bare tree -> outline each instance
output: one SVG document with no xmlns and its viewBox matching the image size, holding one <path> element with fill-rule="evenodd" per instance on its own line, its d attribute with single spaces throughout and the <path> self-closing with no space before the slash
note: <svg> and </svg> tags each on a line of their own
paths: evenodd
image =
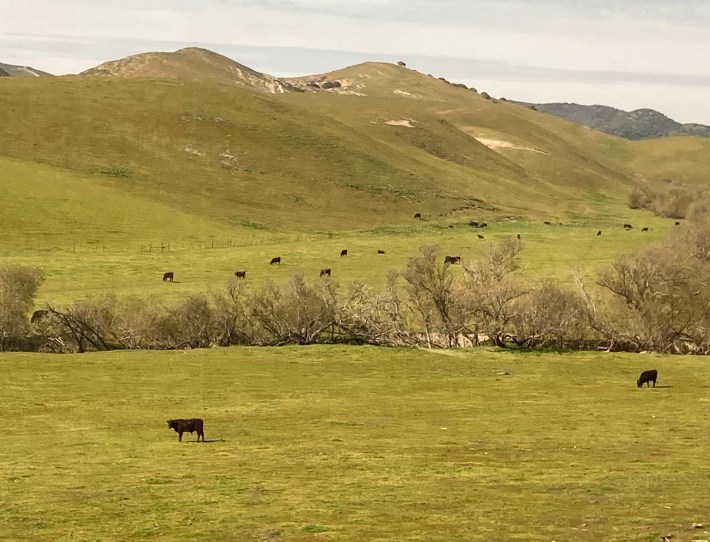
<svg viewBox="0 0 710 542">
<path fill-rule="evenodd" d="M 232 277 L 228 282 L 225 292 L 220 295 L 215 295 L 213 300 L 215 312 L 214 316 L 215 334 L 215 339 L 218 344 L 223 345 L 250 344 L 254 342 L 255 331 L 253 323 L 249 316 L 249 301 L 245 282 Z"/>
<path fill-rule="evenodd" d="M 377 345 L 408 345 L 416 343 L 416 335 L 411 332 L 411 326 L 402 300 L 397 292 L 396 281 L 398 273 L 390 272 L 388 276 L 387 284 L 384 290 L 379 291 L 361 282 L 352 283 L 347 292 L 339 302 L 337 317 L 337 326 L 344 335 L 345 340 Z"/>
<path fill-rule="evenodd" d="M 703 333 L 707 336 L 707 323 L 710 319 L 710 262 L 704 259 L 704 249 L 694 250 L 704 245 L 700 240 L 690 245 L 671 238 L 669 242 L 649 248 L 636 254 L 618 257 L 610 269 L 599 274 L 597 284 L 612 294 L 612 301 L 603 318 L 599 318 L 600 328 L 612 335 L 612 340 L 633 350 L 652 350 L 662 352 L 698 352 L 707 348 L 707 340 L 702 339 Z"/>
<path fill-rule="evenodd" d="M 579 293 L 565 288 L 550 280 L 546 280 L 540 285 L 529 291 L 521 308 L 522 312 L 516 322 L 517 338 L 516 342 L 524 346 L 544 348 L 554 347 L 560 350 L 566 347 L 577 348 L 585 344 L 590 337 L 590 328 L 588 324 L 587 307 L 584 299 Z"/>
<path fill-rule="evenodd" d="M 262 336 L 260 342 L 273 345 L 294 344 L 312 344 L 335 323 L 336 301 L 334 283 L 329 279 L 320 279 L 317 285 L 311 285 L 306 282 L 302 273 L 294 273 L 283 287 L 278 287 L 272 283 L 268 284 L 250 298 L 249 315 L 258 325 Z"/>
<path fill-rule="evenodd" d="M 202 294 L 195 294 L 174 305 L 162 308 L 161 313 L 155 321 L 154 336 L 158 347 L 164 349 L 197 348 L 209 347 L 214 345 L 214 311 L 207 296 Z"/>
<path fill-rule="evenodd" d="M 62 344 L 64 348 L 70 351 L 83 352 L 90 350 L 110 350 L 123 348 L 116 325 L 118 317 L 118 305 L 116 297 L 112 294 L 105 294 L 92 299 L 74 303 L 65 309 L 61 310 L 50 304 L 47 308 L 51 319 L 56 325 L 54 329 L 55 335 L 53 339 L 56 344 Z"/>
<path fill-rule="evenodd" d="M 409 307 L 418 317 L 419 323 L 423 328 L 428 346 L 432 347 L 434 343 L 434 334 L 440 332 L 446 335 L 449 348 L 456 344 L 458 334 L 464 329 L 463 322 L 463 311 L 457 295 L 454 283 L 454 277 L 450 267 L 444 263 L 435 247 L 431 246 L 422 246 L 417 254 L 409 259 L 401 275 L 405 282 L 405 290 Z"/>
<path fill-rule="evenodd" d="M 520 299 L 529 289 L 516 274 L 519 268 L 519 254 L 522 249 L 520 240 L 513 238 L 504 238 L 497 244 L 490 247 L 478 259 L 464 265 L 465 275 L 466 312 L 470 329 L 477 336 L 482 332 L 498 346 L 504 347 L 515 338 L 515 322 L 521 311 Z"/>
</svg>

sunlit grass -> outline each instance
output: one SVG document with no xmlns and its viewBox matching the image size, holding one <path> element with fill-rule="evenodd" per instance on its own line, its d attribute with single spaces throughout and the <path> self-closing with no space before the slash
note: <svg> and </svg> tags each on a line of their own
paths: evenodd
<svg viewBox="0 0 710 542">
<path fill-rule="evenodd" d="M 300 348 L 235 348 L 182 352 L 118 352 L 82 355 L 7 354 L 0 357 L 1 409 L 13 425 L 0 450 L 3 472 L 0 482 L 0 539 L 15 540 L 259 540 L 275 537 L 286 540 L 580 540 L 657 540 L 661 534 L 674 534 L 676 540 L 691 540 L 690 523 L 706 521 L 708 473 L 705 467 L 709 438 L 703 421 L 710 415 L 710 373 L 701 358 L 581 353 L 577 354 L 515 353 L 486 350 L 447 352 L 353 347 L 308 347 Z M 171 417 L 204 417 L 207 443 L 198 445 L 193 434 L 180 443 L 164 422 Z M 658 387 L 639 390 L 634 383 L 639 371 L 652 367 L 659 369 Z"/>
<path fill-rule="evenodd" d="M 411 225 L 370 231 L 311 234 L 283 234 L 259 232 L 234 238 L 235 246 L 229 246 L 230 240 L 178 241 L 167 243 L 164 248 L 146 245 L 122 246 L 83 246 L 50 251 L 28 249 L 9 252 L 0 261 L 35 265 L 45 270 L 46 280 L 38 293 L 37 306 L 47 302 L 65 303 L 108 292 L 166 299 L 181 298 L 190 294 L 222 289 L 235 271 L 247 270 L 247 285 L 257 288 L 268 281 L 283 282 L 295 272 L 302 272 L 306 277 L 317 278 L 320 268 L 332 268 L 333 280 L 343 287 L 354 281 L 363 281 L 374 286 L 383 285 L 390 270 L 403 268 L 407 260 L 424 244 L 438 247 L 442 260 L 445 255 L 460 255 L 464 263 L 476 258 L 487 247 L 505 237 L 521 235 L 523 250 L 521 254 L 522 273 L 532 281 L 549 278 L 571 285 L 577 270 L 590 279 L 620 254 L 627 253 L 663 238 L 672 227 L 672 221 L 655 218 L 647 213 L 637 213 L 638 226 L 632 231 L 625 231 L 620 223 L 608 221 L 545 225 L 541 222 L 491 222 L 486 229 L 475 229 L 460 221 L 449 229 L 446 223 L 421 222 Z M 175 283 L 162 283 L 164 271 L 174 271 Z M 283 258 L 279 266 L 268 265 L 274 255 Z M 348 248 L 348 256 L 340 258 L 340 250 Z M 649 232 L 640 232 L 642 224 L 651 227 Z M 460 274 L 461 270 L 457 265 L 452 271 Z"/>
</svg>

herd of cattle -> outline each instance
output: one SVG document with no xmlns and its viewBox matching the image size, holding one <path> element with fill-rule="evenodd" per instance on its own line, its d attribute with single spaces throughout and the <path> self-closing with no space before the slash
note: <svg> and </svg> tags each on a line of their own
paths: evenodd
<svg viewBox="0 0 710 542">
<path fill-rule="evenodd" d="M 163 274 L 163 282 L 174 282 L 174 272 L 170 271 Z M 332 272 L 332 268 L 324 268 L 320 270 L 320 277 L 330 277 Z M 246 279 L 246 270 L 241 270 L 234 273 L 237 279 Z M 271 258 L 269 265 L 281 265 L 281 256 Z M 348 250 L 343 248 L 340 252 L 340 258 L 348 257 Z M 376 254 L 381 255 L 385 254 L 385 250 L 378 249 Z"/>
<path fill-rule="evenodd" d="M 444 263 L 447 265 L 461 263 L 461 256 L 445 256 Z M 488 228 L 487 222 L 482 222 L 471 220 L 468 225 L 475 228 Z M 163 282 L 174 282 L 174 272 L 170 272 L 165 272 L 163 276 Z M 320 270 L 320 277 L 330 277 L 332 273 L 332 268 L 324 268 Z M 270 259 L 269 265 L 281 265 L 281 257 L 278 256 Z M 234 273 L 237 279 L 246 279 L 246 270 L 241 270 Z M 340 253 L 340 257 L 348 257 L 348 249 L 342 249 Z M 633 226 L 628 223 L 624 223 L 623 228 L 627 231 L 632 230 Z M 422 213 L 416 213 L 413 217 L 422 221 Z M 386 251 L 378 249 L 376 254 L 383 255 Z M 645 232 L 650 231 L 649 227 L 643 227 L 640 231 Z M 484 239 L 483 234 L 477 234 L 477 239 Z M 544 221 L 544 225 L 552 225 L 551 221 Z M 602 230 L 596 232 L 597 237 L 602 235 Z M 517 233 L 517 239 L 521 240 L 521 235 Z M 674 225 L 679 226 L 680 222 L 676 221 Z M 451 224 L 449 227 L 453 227 Z"/>
<path fill-rule="evenodd" d="M 182 437 L 184 433 L 197 433 L 197 442 L 201 440 L 205 443 L 204 430 L 204 421 L 200 418 L 191 418 L 189 419 L 175 419 L 167 420 L 168 428 L 174 430 L 178 435 L 179 442 L 182 442 Z M 651 381 L 655 389 L 658 373 L 656 369 L 642 371 L 637 381 L 637 387 L 641 389 L 645 383 L 649 388 Z"/>
</svg>

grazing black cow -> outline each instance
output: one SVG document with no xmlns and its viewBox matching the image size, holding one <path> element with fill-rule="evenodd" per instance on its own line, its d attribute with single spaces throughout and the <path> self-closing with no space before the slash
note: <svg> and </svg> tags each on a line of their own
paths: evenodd
<svg viewBox="0 0 710 542">
<path fill-rule="evenodd" d="M 477 221 L 472 221 L 474 220 L 468 222 L 471 227 L 475 227 L 477 228 L 479 224 Z"/>
<path fill-rule="evenodd" d="M 484 239 L 484 236 L 480 234 L 477 234 L 477 237 L 480 239 Z"/>
<path fill-rule="evenodd" d="M 245 279 L 246 273 L 246 271 L 237 271 L 234 273 L 238 280 L 239 279 Z"/>
<path fill-rule="evenodd" d="M 444 263 L 447 264 L 456 264 L 461 262 L 461 257 L 459 256 L 445 256 Z"/>
<path fill-rule="evenodd" d="M 641 388 L 645 382 L 649 388 L 650 386 L 650 382 L 653 382 L 653 387 L 657 386 L 656 385 L 657 375 L 657 370 L 654 369 L 650 370 L 643 371 L 637 381 L 637 387 Z"/>
<path fill-rule="evenodd" d="M 179 442 L 181 442 L 183 433 L 188 432 L 190 433 L 197 432 L 197 441 L 199 442 L 201 437 L 204 443 L 204 439 L 203 420 L 199 418 L 193 418 L 191 419 L 176 419 L 167 421 L 169 429 L 173 429 L 179 434 Z"/>
<path fill-rule="evenodd" d="M 280 265 L 281 261 L 281 258 L 279 257 L 275 257 L 271 259 L 270 264 L 271 265 L 276 265 L 274 264 Z"/>
<path fill-rule="evenodd" d="M 415 219 L 421 219 L 421 213 L 416 213 L 414 216 Z"/>
<path fill-rule="evenodd" d="M 520 240 L 521 238 L 521 234 L 517 234 L 517 239 Z"/>
<path fill-rule="evenodd" d="M 488 226 L 489 225 L 485 222 L 481 222 L 478 227 L 481 228 L 487 228 Z"/>
<path fill-rule="evenodd" d="M 625 224 L 623 225 L 624 229 L 629 230 L 633 228 L 631 224 Z"/>
<path fill-rule="evenodd" d="M 331 269 L 329 268 L 324 268 L 320 270 L 320 277 L 328 276 L 329 278 L 331 275 Z"/>
<path fill-rule="evenodd" d="M 648 232 L 649 230 L 649 228 L 647 227 L 643 227 L 641 231 L 644 232 Z"/>
<path fill-rule="evenodd" d="M 340 257 L 347 257 L 348 255 L 348 250 L 346 249 L 342 249 L 340 253 Z"/>
<path fill-rule="evenodd" d="M 383 250 L 378 249 L 377 254 L 385 254 L 385 251 Z"/>
<path fill-rule="evenodd" d="M 602 234 L 602 232 L 603 231 L 599 230 L 596 235 L 599 236 L 603 235 Z"/>
<path fill-rule="evenodd" d="M 677 220 L 675 223 L 675 226 L 679 226 L 680 224 L 679 220 L 678 222 Z"/>
<path fill-rule="evenodd" d="M 454 227 L 454 225 L 450 225 L 452 224 L 448 225 L 448 229 L 449 228 L 453 229 Z"/>
<path fill-rule="evenodd" d="M 165 272 L 163 276 L 163 281 L 168 281 L 173 282 L 174 280 L 174 273 L 172 272 Z"/>
<path fill-rule="evenodd" d="M 39 321 L 49 316 L 49 311 L 47 310 L 42 309 L 34 311 L 31 317 L 31 323 L 34 323 Z"/>
<path fill-rule="evenodd" d="M 551 222 L 549 221 L 544 221 L 544 224 L 547 225 L 551 225 Z"/>
</svg>

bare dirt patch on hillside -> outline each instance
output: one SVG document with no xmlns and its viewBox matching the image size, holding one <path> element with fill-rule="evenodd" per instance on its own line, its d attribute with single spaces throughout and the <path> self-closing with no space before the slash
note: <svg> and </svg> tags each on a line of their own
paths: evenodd
<svg viewBox="0 0 710 542">
<path fill-rule="evenodd" d="M 479 137 L 475 137 L 476 140 L 493 150 L 503 149 L 522 150 L 543 154 L 549 156 L 550 153 L 530 147 L 519 145 L 503 140 L 491 138 Z"/>
<path fill-rule="evenodd" d="M 393 126 L 401 126 L 410 128 L 414 128 L 415 127 L 412 120 L 408 119 L 403 119 L 399 120 L 391 120 L 385 121 L 385 125 L 386 124 Z"/>
</svg>

